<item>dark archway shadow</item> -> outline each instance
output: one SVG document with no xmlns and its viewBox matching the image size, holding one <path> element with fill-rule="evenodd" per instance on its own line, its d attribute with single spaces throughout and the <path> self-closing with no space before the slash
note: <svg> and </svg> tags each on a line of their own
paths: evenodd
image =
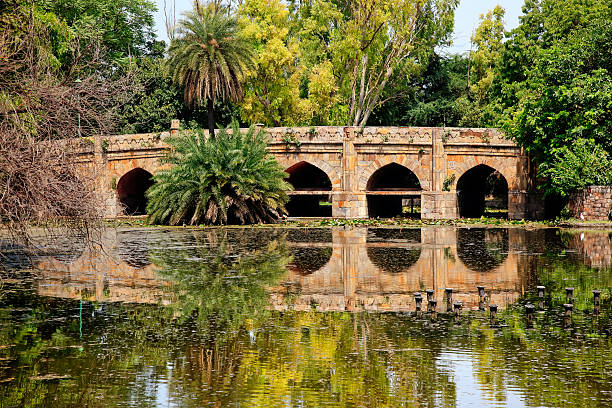
<svg viewBox="0 0 612 408">
<path fill-rule="evenodd" d="M 457 183 L 457 199 L 460 217 L 471 218 L 477 218 L 485 215 L 506 218 L 508 213 L 508 184 L 503 175 L 494 169 L 486 165 L 481 164 L 474 167 L 464 173 L 459 179 Z"/>
<path fill-rule="evenodd" d="M 395 163 L 391 163 L 375 171 L 367 182 L 367 191 L 368 213 L 370 218 L 380 217 L 387 218 L 404 215 L 404 204 L 408 205 L 411 210 L 407 215 L 414 218 L 420 218 L 420 211 L 414 211 L 420 207 L 420 196 L 421 186 L 418 177 L 410 170 L 404 166 Z"/>
<path fill-rule="evenodd" d="M 421 229 L 397 229 L 369 228 L 367 239 L 367 255 L 373 265 L 386 272 L 391 273 L 399 273 L 404 272 L 418 262 L 421 254 Z M 410 244 L 417 246 L 409 248 L 400 246 Z"/>
<path fill-rule="evenodd" d="M 290 200 L 286 207 L 289 216 L 294 217 L 329 217 L 333 214 L 330 199 L 330 194 L 325 192 L 331 191 L 332 185 L 328 175 L 322 170 L 308 162 L 302 161 L 292 166 L 285 170 L 290 176 L 285 180 L 290 183 L 294 189 L 290 196 Z"/>
<path fill-rule="evenodd" d="M 488 272 L 494 269 L 503 263 L 507 257 L 509 247 L 508 234 L 508 229 L 504 228 L 458 228 L 456 233 L 457 247 L 457 253 L 459 258 L 468 269 L 478 272 Z"/>
<path fill-rule="evenodd" d="M 147 201 L 145 193 L 153 184 L 152 174 L 141 168 L 135 168 L 122 176 L 117 184 L 117 196 L 123 208 L 124 215 L 141 215 L 146 214 L 146 209 Z"/>
<path fill-rule="evenodd" d="M 324 267 L 330 260 L 333 252 L 332 243 L 332 231 L 327 228 L 302 228 L 298 229 L 289 229 L 287 232 L 287 242 L 295 244 L 290 248 L 293 259 L 289 265 L 289 269 L 303 276 L 308 275 L 317 271 Z M 314 247 L 307 247 L 310 243 Z"/>
<path fill-rule="evenodd" d="M 311 274 L 321 269 L 328 264 L 331 258 L 333 251 L 333 247 L 316 247 L 312 248 L 302 247 L 293 247 L 289 250 L 291 251 L 292 259 L 291 263 L 288 265 L 289 269 L 303 276 Z"/>
</svg>

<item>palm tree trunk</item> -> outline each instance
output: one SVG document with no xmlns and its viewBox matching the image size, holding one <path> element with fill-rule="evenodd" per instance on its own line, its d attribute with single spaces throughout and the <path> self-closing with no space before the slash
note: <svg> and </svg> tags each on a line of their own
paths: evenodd
<svg viewBox="0 0 612 408">
<path fill-rule="evenodd" d="M 209 134 L 211 138 L 215 138 L 214 131 L 215 127 L 214 118 L 214 105 L 212 99 L 208 99 L 207 101 L 208 119 L 208 124 Z"/>
</svg>

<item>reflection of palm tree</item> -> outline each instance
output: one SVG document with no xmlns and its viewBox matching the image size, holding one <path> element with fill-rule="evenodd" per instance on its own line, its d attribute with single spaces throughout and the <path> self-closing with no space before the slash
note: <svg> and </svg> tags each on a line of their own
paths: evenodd
<svg viewBox="0 0 612 408">
<path fill-rule="evenodd" d="M 207 233 L 206 242 L 202 242 L 203 236 L 199 235 L 194 236 L 197 245 L 193 248 L 175 250 L 159 249 L 153 252 L 152 257 L 153 261 L 159 268 L 158 272 L 160 276 L 171 281 L 171 288 L 175 295 L 175 313 L 183 319 L 197 318 L 199 329 L 210 339 L 217 339 L 220 334 L 234 333 L 250 319 L 262 317 L 267 309 L 268 301 L 267 287 L 277 284 L 286 271 L 286 266 L 290 260 L 288 248 L 283 240 L 274 240 L 269 242 L 261 249 L 246 253 L 235 253 L 228 243 L 226 232 L 218 230 L 212 230 Z"/>
</svg>

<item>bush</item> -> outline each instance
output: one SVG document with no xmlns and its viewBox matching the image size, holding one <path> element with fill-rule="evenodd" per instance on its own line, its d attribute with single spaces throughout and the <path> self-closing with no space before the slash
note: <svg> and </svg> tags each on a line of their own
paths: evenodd
<svg viewBox="0 0 612 408">
<path fill-rule="evenodd" d="M 267 151 L 267 143 L 264 132 L 251 127 L 245 134 L 241 133 L 237 122 L 233 122 L 231 132 L 228 128 L 222 129 L 216 137 L 209 138 L 200 130 L 193 132 L 186 132 L 176 137 L 165 139 L 173 149 L 163 161 L 171 166 L 167 169 L 157 172 L 154 177 L 155 184 L 147 191 L 148 201 L 147 210 L 149 223 L 174 225 L 183 224 L 244 224 L 276 221 L 285 211 L 284 206 L 289 200 L 286 192 L 292 188 L 284 179 L 287 175 L 279 164 Z"/>
<path fill-rule="evenodd" d="M 590 185 L 612 185 L 612 163 L 606 151 L 592 140 L 584 139 L 578 139 L 570 147 L 564 146 L 553 150 L 552 153 L 555 159 L 541 165 L 540 174 L 551 179 L 546 193 L 557 193 L 563 196 L 567 195 L 572 191 L 578 190 Z"/>
</svg>

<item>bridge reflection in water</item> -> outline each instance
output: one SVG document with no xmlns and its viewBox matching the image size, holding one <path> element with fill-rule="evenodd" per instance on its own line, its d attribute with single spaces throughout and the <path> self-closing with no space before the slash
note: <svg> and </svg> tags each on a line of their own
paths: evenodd
<svg viewBox="0 0 612 408">
<path fill-rule="evenodd" d="M 293 257 L 281 282 L 269 288 L 271 308 L 276 310 L 365 311 L 413 311 L 415 307 L 413 292 L 432 289 L 440 310 L 445 310 L 444 288 L 453 288 L 453 300 L 462 302 L 464 308 L 478 308 L 477 285 L 485 286 L 489 302 L 502 307 L 516 301 L 527 288 L 535 285 L 537 262 L 545 262 L 538 256 L 548 250 L 568 250 L 579 262 L 592 267 L 610 267 L 611 238 L 608 233 L 587 233 L 571 235 L 565 240 L 555 229 L 528 230 L 517 228 L 480 228 L 426 227 L 413 229 L 382 229 L 378 228 L 175 230 L 156 229 L 107 231 L 102 251 L 85 250 L 70 257 L 44 259 L 37 264 L 40 272 L 35 286 L 39 295 L 106 302 L 170 304 L 173 298 L 171 283 L 159 277 L 156 266 L 149 259 L 150 251 L 187 250 L 203 243 L 197 236 L 206 235 L 205 245 L 212 245 L 218 238 L 218 231 L 223 231 L 236 256 L 264 245 L 271 240 L 280 239 L 287 242 Z"/>
</svg>

